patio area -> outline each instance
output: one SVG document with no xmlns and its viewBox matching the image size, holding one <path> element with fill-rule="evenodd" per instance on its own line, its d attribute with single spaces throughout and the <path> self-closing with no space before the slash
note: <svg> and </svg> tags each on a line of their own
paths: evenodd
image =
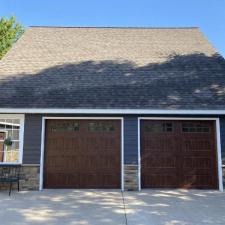
<svg viewBox="0 0 225 225">
<path fill-rule="evenodd" d="M 126 192 L 122 193 L 116 190 L 45 190 L 43 191 L 15 192 L 9 197 L 7 192 L 0 192 L 0 202 L 1 206 L 0 215 L 0 221 L 4 221 L 4 225 L 59 225 L 138 225 L 202 225 L 200 224 L 209 225 L 225 224 L 225 194 L 217 191 L 183 190 L 146 190 L 139 192 Z"/>
</svg>

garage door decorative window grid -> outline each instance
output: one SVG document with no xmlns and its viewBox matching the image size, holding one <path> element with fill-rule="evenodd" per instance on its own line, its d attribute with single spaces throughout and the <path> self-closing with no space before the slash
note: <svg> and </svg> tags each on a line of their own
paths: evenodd
<svg viewBox="0 0 225 225">
<path fill-rule="evenodd" d="M 90 122 L 89 125 L 88 129 L 90 130 L 88 131 L 94 131 L 92 132 L 99 131 L 114 131 L 114 126 L 111 124 L 107 124 L 99 122 Z"/>
<path fill-rule="evenodd" d="M 182 126 L 182 132 L 187 133 L 209 133 L 210 131 L 210 130 L 209 126 L 208 126 L 204 124 L 188 123 L 183 123 Z"/>
<path fill-rule="evenodd" d="M 148 125 L 146 126 L 145 129 L 147 132 L 155 133 L 168 132 L 173 132 L 173 124 L 171 123 L 167 123 L 161 122 L 163 123 L 159 123 Z"/>
<path fill-rule="evenodd" d="M 79 123 L 75 121 L 65 121 L 67 122 L 63 122 L 52 125 L 50 129 L 51 129 L 51 132 L 66 132 L 75 131 L 79 131 Z"/>
</svg>

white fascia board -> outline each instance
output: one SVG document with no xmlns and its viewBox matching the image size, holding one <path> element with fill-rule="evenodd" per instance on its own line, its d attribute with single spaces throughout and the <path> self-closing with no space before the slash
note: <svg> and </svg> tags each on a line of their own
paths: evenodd
<svg viewBox="0 0 225 225">
<path fill-rule="evenodd" d="M 15 109 L 11 108 L 0 108 L 0 113 L 9 113 L 13 114 L 14 113 L 29 113 L 34 114 L 38 113 L 47 114 L 156 114 L 167 115 L 171 114 L 184 115 L 225 115 L 225 110 L 181 110 L 177 109 L 173 110 L 173 109 L 169 110 L 139 109 L 61 109 L 55 108 L 57 109 L 39 108 L 19 108 Z"/>
</svg>

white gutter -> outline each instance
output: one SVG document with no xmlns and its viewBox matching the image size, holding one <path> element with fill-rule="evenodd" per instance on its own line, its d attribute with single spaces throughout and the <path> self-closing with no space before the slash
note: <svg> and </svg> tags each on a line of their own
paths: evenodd
<svg viewBox="0 0 225 225">
<path fill-rule="evenodd" d="M 91 114 L 152 114 L 167 115 L 171 114 L 184 115 L 225 115 L 225 110 L 182 110 L 176 109 L 166 110 L 136 109 L 63 109 L 55 108 L 57 109 L 39 108 L 0 108 L 0 114 L 4 113 L 8 114 L 8 113 L 12 114 L 17 113 L 29 113 L 34 114 L 38 113 L 43 114 Z"/>
</svg>

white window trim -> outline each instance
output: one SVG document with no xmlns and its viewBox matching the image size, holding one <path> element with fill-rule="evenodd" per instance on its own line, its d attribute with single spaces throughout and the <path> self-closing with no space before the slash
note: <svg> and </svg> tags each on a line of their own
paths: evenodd
<svg viewBox="0 0 225 225">
<path fill-rule="evenodd" d="M 23 155 L 24 139 L 24 127 L 25 115 L 23 114 L 0 114 L 0 119 L 19 119 L 20 121 L 19 139 L 19 158 L 18 162 L 0 162 L 0 166 L 3 165 L 18 165 L 22 164 L 23 159 Z"/>
<path fill-rule="evenodd" d="M 218 176 L 218 187 L 219 191 L 223 192 L 224 188 L 223 186 L 223 182 L 222 163 L 221 150 L 220 123 L 220 119 L 218 118 L 203 118 L 179 117 L 138 117 L 138 176 L 139 180 L 138 185 L 139 183 L 139 190 L 141 190 L 142 189 L 141 184 L 141 157 L 140 132 L 140 121 L 143 120 L 185 120 L 208 121 L 215 121 L 216 128 L 215 133 L 216 131 L 216 140 L 217 156 Z"/>
<path fill-rule="evenodd" d="M 46 120 L 51 119 L 66 119 L 85 120 L 120 120 L 121 122 L 121 191 L 124 191 L 124 118 L 122 117 L 42 117 L 42 121 L 41 140 L 41 147 L 40 166 L 40 173 L 39 189 L 40 191 L 43 190 L 44 174 L 44 160 L 45 142 L 45 128 Z"/>
<path fill-rule="evenodd" d="M 0 132 L 3 133 L 4 131 L 5 134 L 5 138 L 8 134 L 7 135 L 8 131 L 4 130 L 1 130 L 0 128 Z M 5 150 L 3 147 L 4 151 L 3 149 L 4 157 L 4 162 L 6 158 Z M 0 142 L 3 143 L 5 142 L 1 140 Z M 0 162 L 0 163 L 4 163 L 2 162 Z"/>
</svg>

